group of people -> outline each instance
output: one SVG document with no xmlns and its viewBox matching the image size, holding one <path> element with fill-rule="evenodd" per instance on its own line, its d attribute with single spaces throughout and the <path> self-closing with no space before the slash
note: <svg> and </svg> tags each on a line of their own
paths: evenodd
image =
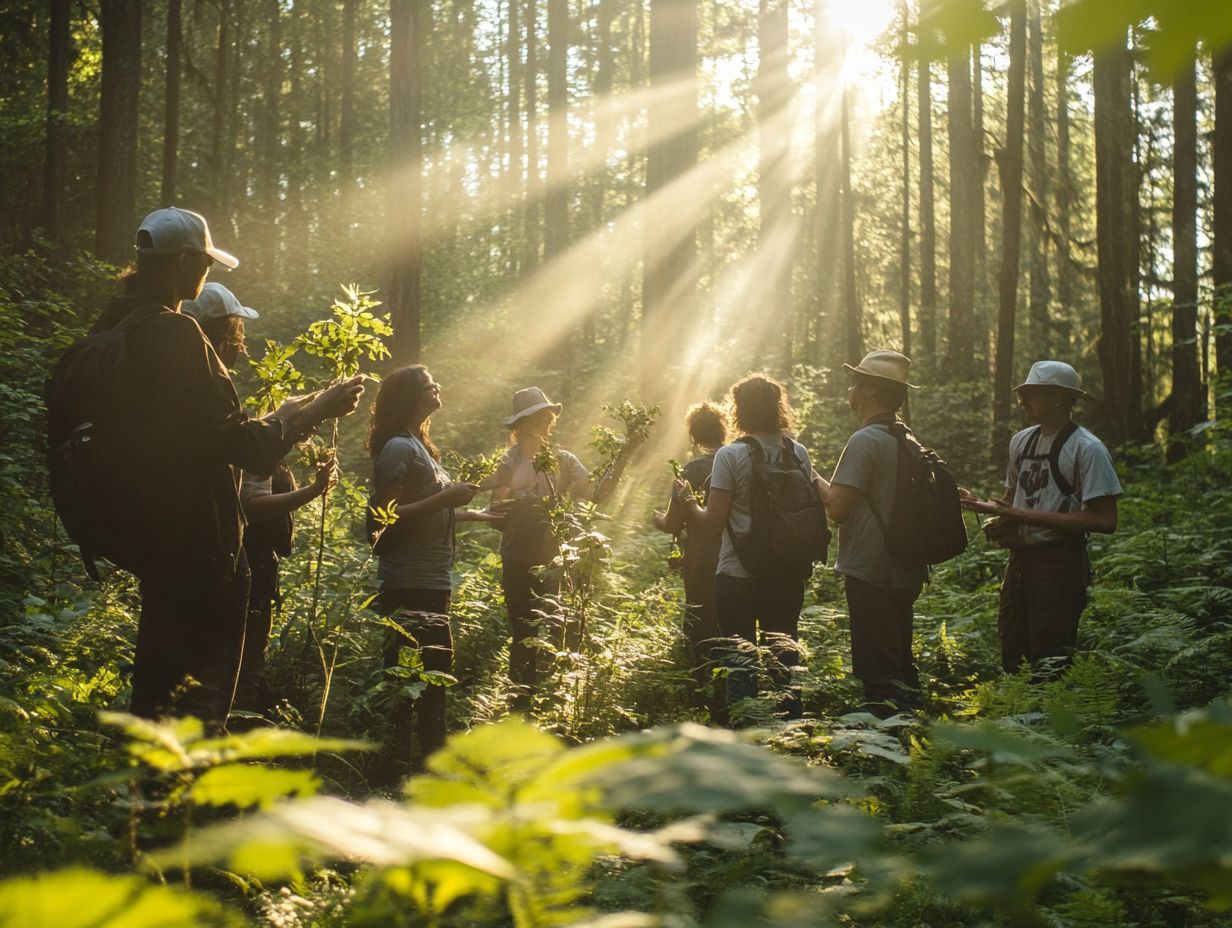
<svg viewBox="0 0 1232 928">
<path fill-rule="evenodd" d="M 135 514 L 133 529 L 148 541 L 148 555 L 138 569 L 142 608 L 134 666 L 132 711 L 142 715 L 195 714 L 221 729 L 233 707 L 260 714 L 274 701 L 261 673 L 278 593 L 278 559 L 290 552 L 293 511 L 328 491 L 336 479 L 335 461 L 320 462 L 310 485 L 297 488 L 283 457 L 325 420 L 354 413 L 365 389 L 362 376 L 286 402 L 268 416 L 253 419 L 243 411 L 228 372 L 244 349 L 244 323 L 259 316 L 222 285 L 204 282 L 212 262 L 235 268 L 239 261 L 214 246 L 203 216 L 170 207 L 147 215 L 137 233 L 137 263 L 93 330 L 125 327 L 133 386 L 126 441 L 162 452 L 133 456 L 136 480 L 159 504 Z M 808 450 L 793 437 L 794 415 L 784 386 L 765 374 L 751 374 L 732 386 L 726 406 L 705 402 L 690 409 L 686 422 L 697 455 L 685 465 L 654 525 L 683 538 L 684 629 L 700 684 L 719 666 L 725 691 L 710 703 L 715 716 L 724 719 L 727 706 L 758 691 L 759 644 L 782 694 L 780 713 L 790 719 L 803 715 L 802 694 L 791 683 L 808 570 L 782 571 L 749 553 L 764 473 L 794 476 L 823 532 L 826 516 L 840 527 L 836 571 L 844 577 L 851 627 L 853 673 L 863 683 L 868 710 L 883 714 L 911 707 L 919 684 L 912 652 L 913 608 L 928 573 L 923 565 L 894 558 L 886 548 L 885 527 L 899 473 L 898 413 L 907 397 L 909 358 L 881 349 L 850 366 L 849 404 L 859 420 L 829 480 L 814 471 Z M 377 393 L 367 445 L 372 463 L 371 508 L 394 516 L 370 527 L 380 584 L 377 608 L 391 622 L 382 660 L 388 668 L 414 655 L 425 671 L 451 672 L 454 646 L 449 618 L 457 522 L 485 522 L 501 531 L 502 586 L 510 624 L 509 669 L 514 708 L 529 709 L 544 669 L 546 639 L 558 648 L 576 648 L 578 630 L 559 609 L 560 574 L 543 570 L 559 553 L 546 500 L 605 500 L 620 479 L 633 443 L 599 479 L 550 437 L 562 408 L 535 386 L 516 392 L 505 421 L 511 440 L 494 473 L 477 484 L 452 480 L 430 435 L 430 419 L 443 405 L 442 389 L 425 366 L 415 364 L 387 375 Z M 1120 487 L 1107 449 L 1070 416 L 1082 392 L 1072 366 L 1041 360 L 1015 392 L 1032 424 L 1011 440 L 1005 492 L 992 501 L 961 490 L 964 508 L 995 517 L 984 527 L 989 539 L 1010 549 L 999 620 L 1003 666 L 1013 672 L 1025 662 L 1043 674 L 1073 652 L 1088 581 L 1086 535 L 1115 530 Z M 419 749 L 425 756 L 444 743 L 445 688 L 432 686 L 397 714 L 396 744 L 405 757 L 413 713 Z M 480 492 L 492 493 L 487 508 L 469 508 Z"/>
</svg>

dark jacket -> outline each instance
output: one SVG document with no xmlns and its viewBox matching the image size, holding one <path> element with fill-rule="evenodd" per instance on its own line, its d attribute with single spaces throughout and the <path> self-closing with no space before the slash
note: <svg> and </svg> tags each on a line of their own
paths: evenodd
<svg viewBox="0 0 1232 928">
<path fill-rule="evenodd" d="M 127 403 L 122 427 L 131 459 L 127 462 L 145 505 L 134 506 L 133 530 L 149 542 L 152 571 L 164 566 L 228 565 L 233 570 L 241 549 L 244 521 L 238 493 L 239 467 L 267 474 L 289 450 L 295 436 L 286 436 L 280 419 L 251 419 L 243 409 L 227 372 L 194 319 L 140 297 L 116 297 L 96 321 L 94 331 L 109 329 L 133 311 L 148 313 L 150 317 L 134 327 L 127 338 L 125 367 Z"/>
</svg>

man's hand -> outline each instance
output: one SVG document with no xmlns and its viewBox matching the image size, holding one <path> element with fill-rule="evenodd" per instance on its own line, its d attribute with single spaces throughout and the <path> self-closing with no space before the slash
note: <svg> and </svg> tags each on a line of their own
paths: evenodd
<svg viewBox="0 0 1232 928">
<path fill-rule="evenodd" d="M 356 376 L 333 386 L 317 395 L 312 404 L 312 413 L 318 422 L 333 418 L 345 417 L 355 412 L 364 391 L 366 378 L 362 374 Z"/>
<path fill-rule="evenodd" d="M 332 456 L 327 459 L 317 463 L 313 486 L 314 496 L 323 496 L 336 485 L 338 477 L 338 468 L 336 459 Z"/>
<path fill-rule="evenodd" d="M 999 517 L 988 522 L 983 527 L 986 538 L 990 543 L 1005 548 L 1023 547 L 1023 544 L 1019 530 L 1019 523 L 1003 517 Z"/>
<path fill-rule="evenodd" d="M 978 497 L 965 488 L 959 487 L 960 504 L 964 510 L 997 516 L 1004 516 L 1009 508 L 1003 500 L 986 500 Z"/>
</svg>

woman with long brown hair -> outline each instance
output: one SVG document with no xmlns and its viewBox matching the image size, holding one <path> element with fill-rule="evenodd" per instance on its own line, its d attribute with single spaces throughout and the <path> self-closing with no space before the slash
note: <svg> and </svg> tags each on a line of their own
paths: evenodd
<svg viewBox="0 0 1232 928">
<path fill-rule="evenodd" d="M 461 521 L 498 522 L 500 517 L 490 512 L 455 509 L 468 503 L 479 489 L 473 484 L 453 481 L 440 463 L 440 454 L 429 434 L 429 419 L 441 406 L 441 390 L 424 365 L 399 368 L 383 380 L 376 398 L 368 443 L 373 469 L 371 505 L 377 510 L 393 506 L 397 520 L 374 536 L 380 582 L 379 613 L 393 619 L 406 634 L 391 631 L 384 650 L 384 666 L 399 666 L 403 645 L 419 648 L 424 671 L 448 673 L 452 670 L 453 644 L 449 620 L 455 525 Z M 446 730 L 444 686 L 430 685 L 411 707 L 416 716 L 420 754 L 425 758 L 444 743 Z M 398 712 L 395 741 L 399 764 L 410 755 L 408 713 Z"/>
</svg>

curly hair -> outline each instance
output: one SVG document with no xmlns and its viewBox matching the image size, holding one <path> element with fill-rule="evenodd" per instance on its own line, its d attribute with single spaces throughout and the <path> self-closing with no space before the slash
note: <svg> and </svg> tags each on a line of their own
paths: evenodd
<svg viewBox="0 0 1232 928">
<path fill-rule="evenodd" d="M 231 315 L 206 319 L 200 323 L 203 332 L 220 357 L 225 357 L 230 349 L 234 349 L 236 357 L 246 354 L 245 325 L 243 318 Z"/>
<path fill-rule="evenodd" d="M 388 440 L 412 427 L 415 411 L 430 379 L 425 365 L 413 365 L 396 370 L 382 380 L 374 405 L 367 446 L 371 458 L 376 458 Z M 429 423 L 426 418 L 416 429 L 416 436 L 428 451 L 432 458 L 439 461 L 440 453 L 429 437 Z"/>
<path fill-rule="evenodd" d="M 686 415 L 686 423 L 691 440 L 698 446 L 708 449 L 717 449 L 726 443 L 728 428 L 727 414 L 725 409 L 717 404 L 707 400 L 690 406 Z"/>
<path fill-rule="evenodd" d="M 729 404 L 734 410 L 735 425 L 742 433 L 788 431 L 794 428 L 794 413 L 789 403 L 785 386 L 765 373 L 751 373 L 730 387 Z"/>
</svg>

